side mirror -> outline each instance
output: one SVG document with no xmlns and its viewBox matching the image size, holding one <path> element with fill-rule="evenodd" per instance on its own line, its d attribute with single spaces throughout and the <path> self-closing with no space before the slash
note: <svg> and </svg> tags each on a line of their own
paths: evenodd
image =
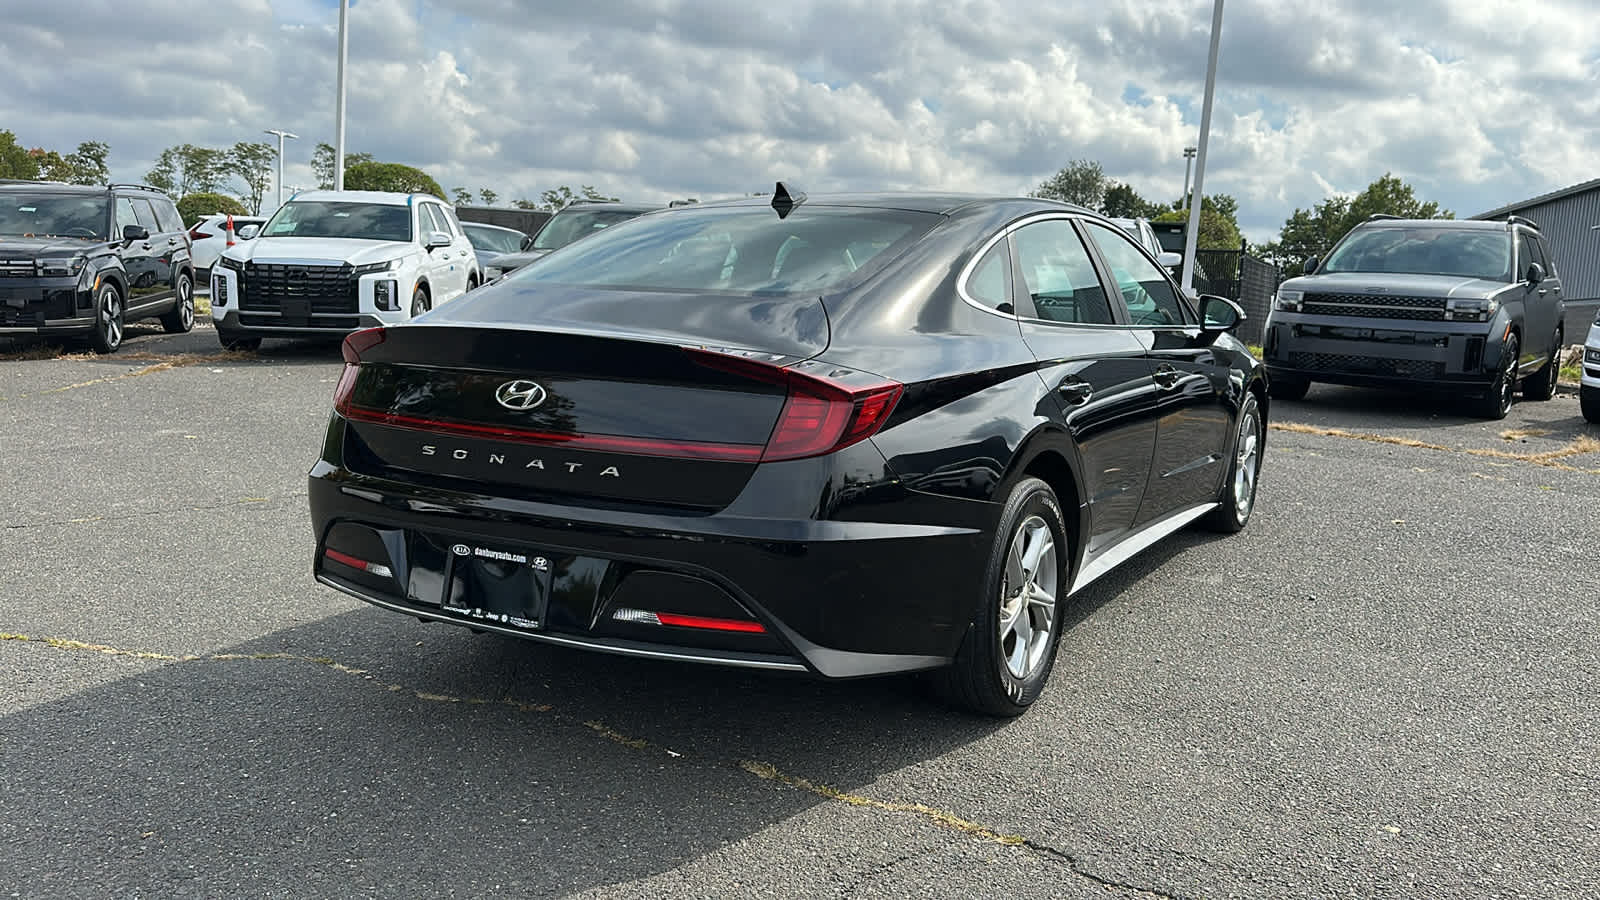
<svg viewBox="0 0 1600 900">
<path fill-rule="evenodd" d="M 1303 274 L 1309 275 L 1315 273 L 1321 260 L 1314 255 L 1307 258 L 1303 265 Z"/>
<path fill-rule="evenodd" d="M 1527 282 L 1531 285 L 1536 286 L 1541 283 L 1545 278 L 1545 272 L 1543 266 L 1537 262 L 1532 262 L 1529 265 L 1525 275 Z"/>
<path fill-rule="evenodd" d="M 1162 266 L 1169 269 L 1175 269 L 1181 266 L 1183 259 L 1181 254 L 1171 251 L 1164 251 L 1158 255 L 1157 261 Z"/>
<path fill-rule="evenodd" d="M 123 240 L 130 243 L 149 239 L 149 230 L 139 225 L 128 225 L 123 228 L 122 234 Z"/>
<path fill-rule="evenodd" d="M 521 240 L 519 250 L 524 251 L 528 250 L 532 245 L 534 241 L 534 237 L 525 235 Z"/>
<path fill-rule="evenodd" d="M 248 224 L 239 229 L 236 235 L 237 240 L 248 240 L 252 239 L 259 234 L 260 226 L 253 224 Z"/>
<path fill-rule="evenodd" d="M 1203 331 L 1212 334 L 1219 334 L 1231 331 L 1248 318 L 1241 306 L 1229 299 L 1214 295 L 1201 295 L 1199 299 Z"/>
<path fill-rule="evenodd" d="M 440 231 L 434 231 L 427 234 L 425 244 L 425 248 L 430 251 L 442 247 L 446 247 L 451 245 L 453 241 L 451 237 L 448 233 Z"/>
</svg>

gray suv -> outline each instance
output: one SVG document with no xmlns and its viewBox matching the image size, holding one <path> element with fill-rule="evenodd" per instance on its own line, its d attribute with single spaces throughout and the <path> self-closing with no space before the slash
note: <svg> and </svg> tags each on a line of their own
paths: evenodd
<svg viewBox="0 0 1600 900">
<path fill-rule="evenodd" d="M 1301 399 L 1313 381 L 1362 386 L 1433 390 L 1469 395 L 1478 414 L 1496 420 L 1508 414 L 1519 382 L 1525 400 L 1547 400 L 1553 394 L 1558 376 L 1564 309 L 1561 283 L 1547 244 L 1534 222 L 1514 216 L 1504 221 L 1412 220 L 1376 215 L 1350 231 L 1320 264 L 1314 256 L 1305 263 L 1305 275 L 1282 283 L 1264 327 L 1263 353 L 1274 398 Z"/>
</svg>

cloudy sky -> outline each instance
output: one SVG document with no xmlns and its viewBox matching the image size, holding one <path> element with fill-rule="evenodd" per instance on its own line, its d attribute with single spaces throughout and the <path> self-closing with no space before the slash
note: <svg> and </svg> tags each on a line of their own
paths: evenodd
<svg viewBox="0 0 1600 900">
<path fill-rule="evenodd" d="M 1173 199 L 1183 190 L 1183 147 L 1198 138 L 1211 0 L 791 0 L 778 4 L 723 0 L 355 0 L 350 12 L 349 148 L 422 167 L 446 187 L 491 187 L 509 200 L 562 184 L 588 184 L 629 199 L 706 198 L 766 189 L 780 176 L 817 190 L 880 188 L 1026 192 L 1072 158 L 1091 158 L 1150 198 Z M 1288 214 L 1333 192 L 1356 191 L 1389 170 L 1415 184 L 1421 195 L 1466 215 L 1600 175 L 1600 20 L 1592 0 L 1227 0 L 1207 191 L 1235 194 L 1247 236 L 1270 239 Z M 287 185 L 314 185 L 308 162 L 316 141 L 333 139 L 337 0 L 8 0 L 0 42 L 0 124 L 28 145 L 68 150 L 84 139 L 110 142 L 113 176 L 139 179 L 162 148 L 179 142 L 223 146 L 281 127 L 302 135 L 289 145 Z"/>
</svg>

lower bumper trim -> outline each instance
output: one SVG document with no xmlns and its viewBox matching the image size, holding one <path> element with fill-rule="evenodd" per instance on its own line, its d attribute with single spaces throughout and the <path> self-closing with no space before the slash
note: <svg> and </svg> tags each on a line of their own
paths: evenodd
<svg viewBox="0 0 1600 900">
<path fill-rule="evenodd" d="M 392 611 L 427 619 L 546 643 L 631 657 L 717 665 L 774 671 L 810 672 L 809 668 L 802 663 L 773 658 L 764 658 L 746 654 L 721 654 L 698 651 L 683 651 L 642 646 L 618 642 L 593 641 L 577 637 L 547 632 L 534 632 L 500 626 L 486 622 L 468 622 L 446 615 L 377 598 L 340 579 L 319 573 L 316 578 L 319 582 L 363 601 Z"/>
</svg>

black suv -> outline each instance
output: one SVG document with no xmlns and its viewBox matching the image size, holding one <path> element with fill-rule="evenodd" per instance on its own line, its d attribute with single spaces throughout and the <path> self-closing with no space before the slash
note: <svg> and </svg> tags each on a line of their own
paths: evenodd
<svg viewBox="0 0 1600 900">
<path fill-rule="evenodd" d="M 194 325 L 194 279 L 190 239 L 173 202 L 159 189 L 138 185 L 80 186 L 54 182 L 0 180 L 0 336 L 26 334 L 49 335 L 87 335 L 96 352 L 111 353 L 121 345 L 126 323 L 157 317 L 169 333 L 188 332 Z"/>
<path fill-rule="evenodd" d="M 1518 384 L 1526 400 L 1549 400 L 1557 383 L 1564 314 L 1561 279 L 1544 237 L 1534 222 L 1515 216 L 1503 221 L 1413 220 L 1377 215 L 1350 231 L 1319 265 L 1315 257 L 1305 262 L 1306 275 L 1282 283 L 1266 323 L 1263 350 L 1274 397 L 1299 400 L 1312 382 L 1447 391 L 1473 397 L 1478 414 L 1496 420 L 1508 414 Z"/>
</svg>

